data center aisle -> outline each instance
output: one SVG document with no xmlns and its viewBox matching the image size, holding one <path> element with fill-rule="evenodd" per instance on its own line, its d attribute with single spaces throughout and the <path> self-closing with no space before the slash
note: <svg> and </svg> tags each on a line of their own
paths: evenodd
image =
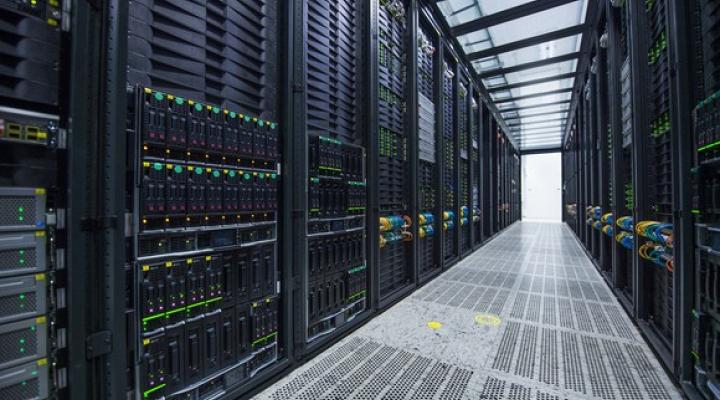
<svg viewBox="0 0 720 400">
<path fill-rule="evenodd" d="M 565 225 L 522 222 L 514 225 L 478 251 L 420 290 L 259 395 L 258 399 L 538 399 L 677 399 L 681 396 Z"/>
</svg>

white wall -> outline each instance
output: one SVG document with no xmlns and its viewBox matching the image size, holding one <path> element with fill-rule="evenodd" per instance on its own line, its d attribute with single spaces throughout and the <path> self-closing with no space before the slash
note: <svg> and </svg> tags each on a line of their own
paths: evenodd
<svg viewBox="0 0 720 400">
<path fill-rule="evenodd" d="M 534 220 L 560 222 L 562 202 L 561 193 L 561 153 L 553 153 L 522 156 L 522 220 Z"/>
</svg>

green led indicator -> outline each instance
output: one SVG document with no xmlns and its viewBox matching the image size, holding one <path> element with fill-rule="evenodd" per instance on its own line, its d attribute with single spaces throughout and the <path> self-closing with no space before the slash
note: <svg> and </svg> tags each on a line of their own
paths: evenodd
<svg viewBox="0 0 720 400">
<path fill-rule="evenodd" d="M 212 111 L 216 114 L 219 113 L 220 109 L 218 107 L 214 107 Z"/>
<path fill-rule="evenodd" d="M 262 127 L 265 125 L 265 121 L 263 120 L 259 120 L 258 123 L 259 126 Z"/>
<path fill-rule="evenodd" d="M 25 262 L 25 260 L 24 259 L 20 259 L 19 262 L 19 264 L 24 264 Z"/>
<path fill-rule="evenodd" d="M 247 114 L 244 118 L 245 122 L 250 122 L 251 119 L 249 115 L 248 117 Z"/>
<path fill-rule="evenodd" d="M 19 253 L 21 256 L 25 254 L 25 251 L 24 250 L 20 250 Z"/>
<path fill-rule="evenodd" d="M 20 206 L 22 207 L 18 207 L 18 212 L 22 213 L 23 211 L 24 213 L 24 207 Z"/>
<path fill-rule="evenodd" d="M 25 299 L 25 295 L 24 294 L 20 294 L 19 297 L 20 300 L 24 300 Z"/>
<path fill-rule="evenodd" d="M 25 348 L 22 348 L 22 346 L 19 350 L 20 353 L 24 353 L 25 352 Z"/>
<path fill-rule="evenodd" d="M 277 178 L 277 174 L 276 173 L 272 173 L 271 176 L 271 177 L 273 180 Z"/>
<path fill-rule="evenodd" d="M 163 100 L 163 93 L 159 92 L 156 92 L 154 96 L 156 100 L 160 101 Z"/>
<path fill-rule="evenodd" d="M 251 177 L 250 174 L 246 173 L 243 176 L 243 178 L 246 180 L 250 180 Z"/>
<path fill-rule="evenodd" d="M 263 180 L 265 176 L 264 177 L 264 173 L 263 175 L 262 173 L 258 175 L 258 178 L 261 180 Z"/>
<path fill-rule="evenodd" d="M 220 172 L 218 170 L 214 170 L 213 173 L 213 177 L 218 178 L 220 176 Z"/>
<path fill-rule="evenodd" d="M 201 103 L 197 103 L 195 104 L 195 108 L 197 111 L 201 111 L 202 109 L 202 105 Z"/>
<path fill-rule="evenodd" d="M 234 118 L 232 119 L 236 118 L 237 114 L 234 112 L 230 112 L 229 114 L 231 118 Z"/>
<path fill-rule="evenodd" d="M 270 128 L 272 129 L 276 129 L 277 125 L 278 124 L 272 123 L 270 123 Z"/>
<path fill-rule="evenodd" d="M 18 219 L 20 221 L 24 221 L 24 217 L 23 216 L 19 216 Z"/>
<path fill-rule="evenodd" d="M 182 173 L 182 167 L 178 165 L 176 165 L 173 170 L 174 170 L 174 172 L 178 174 Z"/>
<path fill-rule="evenodd" d="M 36 331 L 36 326 L 31 326 L 30 329 L 33 333 L 34 332 Z"/>
<path fill-rule="evenodd" d="M 31 374 L 33 376 L 37 376 L 38 372 L 37 374 L 37 371 L 32 371 Z"/>
<path fill-rule="evenodd" d="M 160 163 L 155 163 L 154 162 L 153 167 L 156 171 L 158 171 L 162 170 L 162 164 Z"/>
<path fill-rule="evenodd" d="M 202 172 L 202 168 L 198 167 L 195 168 L 195 172 L 197 175 L 201 175 L 203 171 Z"/>
<path fill-rule="evenodd" d="M 181 105 L 185 104 L 184 103 L 184 99 L 180 97 L 176 97 L 175 100 L 176 104 Z"/>
<path fill-rule="evenodd" d="M 27 385 L 27 381 L 22 381 L 21 384 L 22 386 L 26 386 Z"/>
<path fill-rule="evenodd" d="M 20 339 L 19 342 L 21 344 L 25 344 L 26 342 L 26 340 L 24 339 Z"/>
<path fill-rule="evenodd" d="M 230 170 L 232 171 L 229 171 L 229 175 L 230 177 L 234 177 L 236 176 L 236 172 L 234 170 Z"/>
</svg>

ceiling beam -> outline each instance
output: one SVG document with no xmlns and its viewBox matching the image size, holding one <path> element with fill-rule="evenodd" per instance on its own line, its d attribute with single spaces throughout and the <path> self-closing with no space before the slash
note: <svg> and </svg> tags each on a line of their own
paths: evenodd
<svg viewBox="0 0 720 400">
<path fill-rule="evenodd" d="M 516 127 L 521 126 L 535 125 L 548 123 L 553 122 L 563 122 L 567 121 L 567 118 L 558 118 L 556 119 L 542 120 L 527 122 L 508 123 L 508 127 L 512 128 Z"/>
<path fill-rule="evenodd" d="M 556 105 L 569 104 L 571 100 L 563 100 L 561 101 L 553 102 L 549 103 L 545 103 L 536 105 L 521 107 L 510 108 L 506 109 L 499 109 L 500 114 L 504 113 L 524 110 L 552 106 Z"/>
<path fill-rule="evenodd" d="M 521 115 L 510 117 L 506 117 L 505 120 L 507 121 L 511 121 L 518 120 L 524 118 L 528 118 L 544 116 L 560 114 L 566 114 L 568 110 L 566 109 L 562 109 L 562 110 L 547 112 L 536 113 L 534 114 Z"/>
<path fill-rule="evenodd" d="M 551 136 L 554 137 L 560 135 L 561 137 L 563 130 L 557 127 L 544 131 L 536 132 L 524 132 L 520 131 L 514 132 L 514 136 L 527 138 L 532 137 L 532 138 L 539 137 L 547 137 Z"/>
<path fill-rule="evenodd" d="M 577 1 L 578 0 L 537 0 L 523 4 L 473 20 L 464 23 L 452 28 L 452 32 L 453 36 L 457 37 L 493 26 L 547 10 L 553 8 Z"/>
<path fill-rule="evenodd" d="M 529 132 L 542 130 L 555 129 L 561 130 L 563 128 L 563 124 L 553 124 L 555 125 L 541 126 L 532 127 L 516 129 L 515 128 L 514 132 Z"/>
<path fill-rule="evenodd" d="M 540 84 L 562 80 L 575 78 L 578 74 L 575 72 L 563 74 L 537 79 L 500 86 L 490 87 L 488 88 L 488 92 L 492 93 L 501 91 L 514 89 Z"/>
<path fill-rule="evenodd" d="M 529 99 L 537 98 L 551 95 L 569 93 L 573 91 L 573 87 L 567 88 L 551 91 L 522 96 L 500 99 L 492 99 L 497 104 L 512 102 Z"/>
<path fill-rule="evenodd" d="M 480 51 L 467 54 L 467 58 L 472 61 L 473 60 L 482 59 L 486 58 L 507 52 L 551 41 L 584 33 L 587 29 L 587 25 L 582 24 L 554 31 L 520 40 Z"/>
<path fill-rule="evenodd" d="M 574 52 L 559 56 L 543 59 L 543 60 L 520 64 L 504 68 L 500 68 L 481 73 L 479 76 L 482 79 L 518 72 L 529 69 L 537 68 L 562 62 L 570 61 L 578 59 L 582 56 L 582 52 Z"/>
</svg>

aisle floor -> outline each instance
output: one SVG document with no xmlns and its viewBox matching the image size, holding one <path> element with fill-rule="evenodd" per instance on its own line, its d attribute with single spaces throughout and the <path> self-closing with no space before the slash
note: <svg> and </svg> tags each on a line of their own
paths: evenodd
<svg viewBox="0 0 720 400">
<path fill-rule="evenodd" d="M 561 224 L 520 222 L 514 225 L 476 252 L 419 290 L 260 394 L 257 398 L 277 400 L 292 399 L 516 399 L 520 400 L 581 399 L 678 399 L 682 397 L 566 226 Z"/>
</svg>

